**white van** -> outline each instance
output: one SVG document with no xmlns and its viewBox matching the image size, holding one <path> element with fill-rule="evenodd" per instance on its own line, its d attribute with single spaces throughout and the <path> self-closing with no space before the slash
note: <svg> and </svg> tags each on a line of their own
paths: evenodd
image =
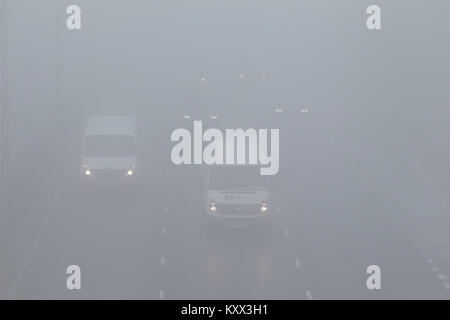
<svg viewBox="0 0 450 320">
<path fill-rule="evenodd" d="M 269 177 L 260 175 L 259 166 L 253 165 L 214 165 L 210 166 L 206 166 L 204 178 L 205 190 L 205 212 L 210 219 L 210 223 L 214 224 L 225 225 L 232 228 L 246 228 L 254 224 L 260 224 L 267 225 L 269 218 L 269 214 L 271 210 L 270 206 Z"/>
<path fill-rule="evenodd" d="M 117 186 L 125 184 L 134 184 L 136 179 L 137 169 L 136 134 L 134 117 L 112 116 L 98 116 L 90 118 L 83 138 L 82 153 L 81 174 L 86 183 L 104 186 Z"/>
</svg>

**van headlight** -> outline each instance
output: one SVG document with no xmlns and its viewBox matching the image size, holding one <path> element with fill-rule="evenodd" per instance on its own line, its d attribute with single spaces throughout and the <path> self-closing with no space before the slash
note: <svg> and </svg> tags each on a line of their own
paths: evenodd
<svg viewBox="0 0 450 320">
<path fill-rule="evenodd" d="M 214 201 L 210 200 L 210 204 L 209 208 L 211 212 L 216 212 L 217 210 L 217 209 L 216 205 Z"/>
<path fill-rule="evenodd" d="M 268 211 L 267 203 L 262 203 L 261 206 L 260 211 L 263 213 L 267 213 Z"/>
<path fill-rule="evenodd" d="M 133 164 L 129 170 L 127 172 L 127 176 L 133 176 L 136 172 L 136 164 Z"/>
</svg>

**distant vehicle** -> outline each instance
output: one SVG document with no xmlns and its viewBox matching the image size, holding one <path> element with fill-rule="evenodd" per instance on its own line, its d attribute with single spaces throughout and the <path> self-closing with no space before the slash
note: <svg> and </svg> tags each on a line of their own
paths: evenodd
<svg viewBox="0 0 450 320">
<path fill-rule="evenodd" d="M 95 185 L 104 186 L 134 185 L 136 180 L 137 170 L 136 136 L 135 119 L 132 117 L 108 116 L 98 116 L 90 118 L 84 135 L 82 147 L 82 156 L 81 173 L 82 177 L 86 183 Z"/>
<path fill-rule="evenodd" d="M 256 225 L 263 226 L 267 226 L 269 221 L 269 217 L 271 210 L 270 206 L 269 177 L 260 175 L 259 166 L 249 165 L 214 165 L 205 167 L 204 181 L 205 187 L 205 211 L 210 220 L 209 223 L 215 226 L 224 226 L 236 229 L 245 229 Z"/>
</svg>

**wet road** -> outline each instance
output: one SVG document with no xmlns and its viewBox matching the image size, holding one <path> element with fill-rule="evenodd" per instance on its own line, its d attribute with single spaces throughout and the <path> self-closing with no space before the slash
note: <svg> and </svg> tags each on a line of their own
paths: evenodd
<svg viewBox="0 0 450 320">
<path fill-rule="evenodd" d="M 229 230 L 217 236 L 206 233 L 202 188 L 194 183 L 202 178 L 201 166 L 176 166 L 168 161 L 169 143 L 159 135 L 179 120 L 168 117 L 138 124 L 143 142 L 141 163 L 151 163 L 140 168 L 139 188 L 136 194 L 113 189 L 84 189 L 79 176 L 80 158 L 65 150 L 75 150 L 83 131 L 82 122 L 71 127 L 67 136 L 72 138 L 68 144 L 53 146 L 52 160 L 33 158 L 35 137 L 23 151 L 23 162 L 17 163 L 18 172 L 14 190 L 24 195 L 10 205 L 9 225 L 6 232 L 17 240 L 6 243 L 12 258 L 8 260 L 9 276 L 3 295 L 9 298 L 68 298 L 207 299 L 213 298 L 232 299 L 424 298 L 448 299 L 447 259 L 436 254 L 407 221 L 409 211 L 382 185 L 383 177 L 373 178 L 368 168 L 378 163 L 373 157 L 371 162 L 358 159 L 342 147 L 345 134 L 336 127 L 323 130 L 327 120 L 321 112 L 310 109 L 306 113 L 299 110 L 267 111 L 265 118 L 271 117 L 280 127 L 284 138 L 279 149 L 289 151 L 288 146 L 294 144 L 303 150 L 301 159 L 291 159 L 288 152 L 281 152 L 282 163 L 297 170 L 286 172 L 280 171 L 280 183 L 272 195 L 271 222 L 270 231 L 255 238 L 252 230 L 242 231 Z M 82 271 L 82 291 L 68 291 L 65 286 L 67 265 L 78 264 Z M 382 291 L 369 291 L 366 286 L 366 267 L 374 264 L 382 267 Z M 42 143 L 51 143 L 52 130 L 44 131 L 37 136 Z M 294 117 L 296 126 L 283 125 Z M 398 154 L 400 161 L 408 161 L 407 157 Z"/>
</svg>

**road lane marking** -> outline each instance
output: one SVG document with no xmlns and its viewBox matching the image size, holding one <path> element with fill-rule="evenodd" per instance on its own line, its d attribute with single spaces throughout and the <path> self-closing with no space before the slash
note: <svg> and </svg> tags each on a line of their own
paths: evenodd
<svg viewBox="0 0 450 320">
<path fill-rule="evenodd" d="M 310 291 L 306 291 L 306 295 L 308 300 L 313 300 L 312 295 Z"/>
<path fill-rule="evenodd" d="M 440 201 L 442 207 L 446 209 L 450 208 L 449 204 L 445 198 L 439 190 L 434 185 L 431 180 L 428 176 L 425 171 L 422 167 L 420 163 L 420 161 L 416 160 L 412 154 L 405 148 L 407 147 L 403 147 L 403 151 L 410 164 L 418 173 L 418 174 L 425 183 L 427 190 L 428 191 L 435 197 Z"/>
<path fill-rule="evenodd" d="M 166 263 L 166 258 L 161 258 L 160 261 L 161 266 L 164 267 L 165 267 Z"/>
<path fill-rule="evenodd" d="M 284 229 L 284 234 L 286 238 L 289 238 L 290 234 L 289 230 L 288 229 Z"/>
<path fill-rule="evenodd" d="M 444 283 L 444 286 L 447 288 L 445 289 L 450 289 L 450 283 Z"/>
<path fill-rule="evenodd" d="M 419 255 L 423 257 L 426 257 L 426 253 L 423 251 L 419 251 Z"/>
<path fill-rule="evenodd" d="M 167 236 L 167 228 L 163 228 L 163 235 L 166 236 Z"/>
<path fill-rule="evenodd" d="M 427 259 L 427 261 L 426 259 L 427 263 L 432 264 L 434 264 L 434 261 L 431 259 Z"/>
<path fill-rule="evenodd" d="M 299 259 L 297 257 L 295 260 L 296 267 L 299 268 L 297 269 L 301 268 L 301 263 Z"/>
<path fill-rule="evenodd" d="M 443 280 L 448 280 L 448 277 L 444 274 L 439 274 L 437 275 L 438 279 Z"/>
<path fill-rule="evenodd" d="M 158 296 L 159 300 L 164 300 L 164 291 L 165 290 L 161 289 L 160 288 Z"/>
<path fill-rule="evenodd" d="M 166 206 L 168 205 L 164 206 L 163 210 L 165 214 L 166 213 L 168 212 L 168 206 Z"/>
<path fill-rule="evenodd" d="M 410 238 L 414 236 L 412 232 L 408 230 L 406 230 L 404 231 L 407 236 L 410 237 Z"/>
</svg>

